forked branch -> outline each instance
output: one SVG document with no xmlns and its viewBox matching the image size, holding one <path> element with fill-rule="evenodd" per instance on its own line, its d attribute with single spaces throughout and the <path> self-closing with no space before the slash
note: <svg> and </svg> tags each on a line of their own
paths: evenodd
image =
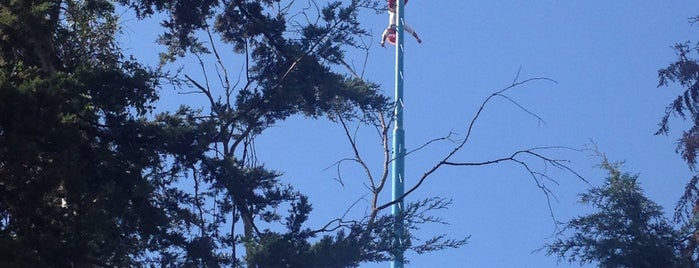
<svg viewBox="0 0 699 268">
<path fill-rule="evenodd" d="M 558 146 L 548 147 L 537 147 L 516 151 L 509 156 L 477 162 L 466 162 L 453 160 L 454 156 L 463 149 L 470 140 L 475 126 L 488 104 L 497 97 L 504 98 L 535 118 L 545 124 L 542 118 L 528 110 L 511 98 L 504 94 L 508 91 L 524 84 L 536 81 L 547 81 L 556 83 L 556 81 L 548 78 L 540 77 L 527 79 L 522 81 L 518 81 L 519 75 L 518 71 L 516 77 L 510 85 L 491 94 L 483 101 L 468 125 L 466 134 L 464 139 L 460 141 L 436 163 L 433 167 L 429 169 L 419 178 L 415 184 L 406 191 L 399 197 L 374 208 L 375 212 L 385 209 L 401 201 L 414 192 L 436 171 L 444 166 L 482 166 L 506 162 L 512 162 L 522 167 L 532 178 L 536 184 L 544 193 L 551 210 L 550 199 L 553 195 L 549 188 L 544 184 L 542 180 L 547 180 L 556 183 L 556 181 L 547 175 L 546 167 L 541 171 L 532 168 L 530 165 L 532 157 L 535 161 L 542 161 L 545 167 L 552 166 L 570 173 L 586 182 L 584 178 L 568 166 L 569 161 L 565 160 L 552 158 L 543 154 L 544 151 L 557 150 L 576 150 L 571 148 Z M 431 140 L 424 145 L 412 151 L 419 150 L 437 141 L 450 140 L 451 133 L 444 137 Z"/>
</svg>

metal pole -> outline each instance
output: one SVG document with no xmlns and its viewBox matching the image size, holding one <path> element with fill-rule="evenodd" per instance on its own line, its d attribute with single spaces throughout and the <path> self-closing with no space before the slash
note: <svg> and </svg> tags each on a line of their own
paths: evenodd
<svg viewBox="0 0 699 268">
<path fill-rule="evenodd" d="M 404 193 L 405 142 L 405 132 L 403 128 L 403 110 L 404 106 L 403 95 L 403 89 L 404 75 L 403 71 L 404 39 L 404 0 L 396 0 L 396 59 L 395 82 L 395 105 L 394 112 L 395 126 L 393 131 L 392 154 L 392 196 L 393 200 L 400 198 Z M 395 220 L 394 231 L 395 237 L 395 241 L 401 248 L 404 243 L 404 229 L 403 220 L 404 202 L 402 200 L 392 205 L 392 214 Z M 404 254 L 403 250 L 396 250 L 391 263 L 391 268 L 404 268 Z"/>
</svg>

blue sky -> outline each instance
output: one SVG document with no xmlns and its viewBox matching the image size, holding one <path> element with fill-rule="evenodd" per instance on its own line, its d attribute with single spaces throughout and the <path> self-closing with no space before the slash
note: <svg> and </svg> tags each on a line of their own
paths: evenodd
<svg viewBox="0 0 699 268">
<path fill-rule="evenodd" d="M 626 160 L 625 171 L 638 174 L 647 195 L 661 204 L 669 215 L 691 173 L 674 151 L 676 138 L 687 123 L 675 119 L 670 136 L 653 136 L 664 108 L 680 91 L 680 87 L 657 88 L 657 71 L 676 59 L 671 47 L 676 42 L 698 40 L 699 26 L 688 24 L 688 17 L 699 15 L 699 1 L 683 1 L 429 1 L 411 0 L 406 8 L 406 20 L 420 35 L 424 42 L 418 45 L 411 37 L 406 39 L 405 125 L 407 150 L 453 131 L 461 135 L 480 104 L 489 94 L 511 84 L 521 66 L 520 80 L 544 76 L 558 82 L 535 81 L 509 91 L 508 96 L 544 120 L 545 125 L 503 98 L 492 101 L 478 121 L 472 139 L 455 160 L 480 161 L 505 156 L 517 150 L 543 146 L 564 146 L 582 148 L 594 141 L 610 160 Z M 452 224 L 427 226 L 419 232 L 425 236 L 446 233 L 456 238 L 471 235 L 468 246 L 425 255 L 407 254 L 412 267 L 577 267 L 533 251 L 550 241 L 555 229 L 545 197 L 524 170 L 515 164 L 506 163 L 476 168 L 445 167 L 433 175 L 411 200 L 432 196 L 453 198 L 453 206 L 437 214 Z M 284 180 L 309 195 L 315 209 L 308 227 L 318 227 L 342 214 L 366 193 L 363 176 L 349 165 L 342 169 L 343 186 L 336 182 L 336 169 L 325 169 L 352 153 L 340 126 L 327 121 L 295 117 L 266 131 L 256 142 L 259 158 L 267 167 L 284 172 Z M 364 12 L 361 20 L 375 35 L 364 73 L 366 79 L 381 84 L 386 94 L 393 95 L 393 47 L 381 48 L 378 44 L 381 31 L 386 25 L 387 15 Z M 590 210 L 577 203 L 577 195 L 589 186 L 569 173 L 548 169 L 559 184 L 547 183 L 558 199 L 551 204 L 555 217 L 562 221 Z M 128 52 L 153 62 L 155 52 L 164 50 L 150 43 L 160 31 L 153 21 L 136 24 L 125 15 L 127 28 L 122 41 Z M 439 143 L 406 158 L 407 187 L 447 152 L 453 144 Z M 590 152 L 551 151 L 551 156 L 571 160 L 570 166 L 596 186 L 601 185 L 605 174 L 594 167 L 599 161 Z M 370 161 L 380 161 L 380 142 L 370 128 L 361 128 L 359 147 Z M 163 107 L 176 107 L 180 104 L 197 105 L 196 97 L 179 95 L 167 87 L 163 92 Z M 186 73 L 200 74 L 196 61 L 179 61 Z M 369 203 L 362 201 L 350 209 L 350 215 L 361 215 Z M 350 52 L 349 59 L 358 66 L 362 66 L 364 54 Z M 241 63 L 231 59 L 232 70 L 238 70 Z M 389 267 L 385 264 L 365 264 L 361 267 Z M 532 166 L 544 168 L 539 162 L 532 162 Z"/>
</svg>

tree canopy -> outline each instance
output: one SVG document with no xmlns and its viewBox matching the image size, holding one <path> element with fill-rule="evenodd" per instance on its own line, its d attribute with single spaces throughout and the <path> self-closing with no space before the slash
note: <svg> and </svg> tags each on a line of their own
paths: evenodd
<svg viewBox="0 0 699 268">
<path fill-rule="evenodd" d="M 591 214 L 577 217 L 565 223 L 564 228 L 557 239 L 544 247 L 547 255 L 555 255 L 561 260 L 583 264 L 588 263 L 597 263 L 601 267 L 694 267 L 683 265 L 680 255 L 680 232 L 674 229 L 672 222 L 665 217 L 660 206 L 645 196 L 637 180 L 639 176 L 621 172 L 621 163 L 609 163 L 605 158 L 601 166 L 608 174 L 603 186 L 593 188 L 580 195 L 580 203 L 591 206 L 594 210 Z"/>
<path fill-rule="evenodd" d="M 505 162 L 516 163 L 549 198 L 550 190 L 541 180 L 554 180 L 545 173 L 552 166 L 580 177 L 563 160 L 546 156 L 544 152 L 565 147 L 532 147 L 498 158 L 473 162 L 459 159 L 458 152 L 470 142 L 475 124 L 492 99 L 501 97 L 538 119 L 542 120 L 505 94 L 521 84 L 550 78 L 518 79 L 487 97 L 467 124 L 465 138 L 455 142 L 450 134 L 427 142 L 416 151 L 440 140 L 454 143 L 401 197 L 385 202 L 378 197 L 385 192 L 391 159 L 389 142 L 390 114 L 394 106 L 378 85 L 364 78 L 348 62 L 348 51 L 368 51 L 370 34 L 358 20 L 360 12 L 385 12 L 384 0 L 324 1 L 220 0 L 193 1 L 135 0 L 11 0 L 0 3 L 0 266 L 17 267 L 158 267 L 357 267 L 360 263 L 390 260 L 396 252 L 408 250 L 422 253 L 463 246 L 467 240 L 438 234 L 427 238 L 413 236 L 425 224 L 445 222 L 429 213 L 449 207 L 451 200 L 433 197 L 406 203 L 403 216 L 405 241 L 394 241 L 395 218 L 386 210 L 418 189 L 434 173 L 443 166 L 475 167 Z M 306 225 L 313 209 L 312 199 L 282 180 L 282 171 L 272 170 L 257 160 L 258 153 L 253 142 L 268 129 L 293 116 L 331 120 L 344 130 L 354 155 L 344 160 L 358 164 L 364 173 L 369 202 L 365 214 L 351 218 L 341 214 L 315 230 Z M 153 16 L 162 19 L 163 33 L 153 39 L 166 48 L 157 67 L 148 67 L 119 47 L 120 12 L 134 12 L 139 20 Z M 373 171 L 360 155 L 349 121 L 377 130 L 382 154 L 382 170 Z M 166 85 L 202 98 L 204 105 L 183 104 L 179 109 L 156 113 L 154 107 Z M 166 66 L 183 59 L 197 63 L 200 68 L 168 72 Z M 225 57 L 224 51 L 238 55 L 233 61 Z M 542 161 L 543 165 L 529 165 L 529 161 Z M 237 79 L 231 70 L 242 70 Z"/>
<path fill-rule="evenodd" d="M 130 266 L 148 250 L 160 248 L 150 241 L 167 234 L 162 227 L 169 224 L 168 211 L 154 194 L 155 187 L 150 178 L 161 163 L 152 133 L 156 130 L 138 117 L 150 111 L 149 103 L 157 99 L 155 74 L 132 59 L 125 58 L 114 49 L 117 26 L 112 6 L 106 2 L 8 1 L 0 5 L 0 115 L 0 238 L 0 265 L 5 266 Z"/>
<path fill-rule="evenodd" d="M 218 77 L 222 87 L 212 87 L 209 81 L 176 76 L 143 66 L 137 59 L 123 55 L 116 41 L 120 28 L 114 5 L 109 1 L 35 0 L 2 2 L 0 10 L 0 266 L 70 267 L 105 266 L 154 266 L 352 267 L 362 262 L 388 260 L 394 250 L 413 249 L 424 252 L 463 245 L 465 240 L 452 240 L 439 236 L 420 244 L 395 244 L 392 239 L 392 218 L 386 212 L 355 220 L 339 218 L 318 231 L 304 226 L 312 207 L 307 197 L 279 180 L 280 174 L 256 162 L 252 140 L 270 126 L 295 114 L 336 120 L 376 120 L 373 114 L 387 111 L 392 106 L 378 86 L 359 77 L 336 71 L 334 66 L 347 66 L 344 57 L 345 49 L 363 47 L 359 39 L 367 35 L 357 20 L 359 10 L 378 11 L 379 1 L 330 2 L 301 18 L 294 19 L 295 6 L 277 1 L 121 1 L 141 18 L 163 13 L 165 31 L 157 40 L 169 49 L 163 56 L 163 64 L 187 56 L 216 55 L 212 63 L 225 72 L 229 66 L 220 60 L 217 46 L 225 43 L 244 56 L 245 81 L 232 83 L 226 73 Z M 176 111 L 153 114 L 162 81 L 193 89 L 209 100 L 208 108 L 184 106 Z M 438 221 L 425 215 L 431 209 L 442 209 L 449 201 L 430 199 L 407 206 L 407 227 L 413 229 L 426 222 Z M 208 36 L 210 42 L 201 42 L 201 36 Z M 240 245 L 246 253 L 235 252 Z"/>
<path fill-rule="evenodd" d="M 675 90 L 675 85 L 679 85 L 681 91 L 674 100 L 667 106 L 659 124 L 659 128 L 655 135 L 666 135 L 670 134 L 671 117 L 678 117 L 683 120 L 690 121 L 689 127 L 683 130 L 678 140 L 676 150 L 692 172 L 697 172 L 696 166 L 699 153 L 699 113 L 697 109 L 699 102 L 699 49 L 699 43 L 690 41 L 678 43 L 673 47 L 678 58 L 668 66 L 658 71 L 659 82 L 657 87 L 668 87 Z M 674 221 L 684 224 L 686 229 L 694 231 L 696 235 L 685 241 L 686 246 L 685 257 L 694 259 L 695 263 L 699 263 L 699 224 L 697 216 L 699 212 L 699 175 L 695 175 L 687 180 L 684 193 L 679 200 L 675 209 Z M 690 24 L 699 21 L 699 16 L 690 19 Z"/>
</svg>

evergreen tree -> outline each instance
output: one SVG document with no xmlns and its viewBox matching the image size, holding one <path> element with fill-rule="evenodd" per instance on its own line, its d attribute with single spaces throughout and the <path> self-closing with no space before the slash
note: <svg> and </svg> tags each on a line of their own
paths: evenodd
<svg viewBox="0 0 699 268">
<path fill-rule="evenodd" d="M 357 220 L 340 219 L 317 231 L 303 226 L 312 208 L 306 196 L 279 181 L 280 172 L 269 170 L 255 161 L 252 141 L 267 128 L 297 113 L 313 118 L 376 120 L 373 114 L 387 111 L 391 105 L 375 84 L 333 70 L 337 65 L 346 66 L 343 49 L 363 47 L 358 39 L 369 34 L 361 28 L 357 18 L 360 9 L 378 10 L 378 1 L 331 2 L 317 9 L 318 22 L 297 24 L 289 8 L 278 1 L 118 1 L 132 8 L 142 18 L 160 11 L 169 18 L 163 24 L 167 30 L 158 40 L 169 49 L 163 56 L 164 62 L 188 55 L 218 54 L 214 42 L 204 43 L 195 37 L 213 33 L 246 57 L 246 81 L 238 86 L 229 82 L 227 75 L 221 76 L 222 88 L 211 88 L 209 81 L 199 82 L 186 75 L 184 83 L 202 93 L 211 105 L 205 109 L 184 106 L 175 112 L 151 115 L 160 81 L 165 78 L 175 82 L 180 80 L 142 66 L 137 60 L 122 55 L 115 41 L 119 28 L 114 6 L 108 1 L 47 0 L 0 2 L 0 234 L 0 266 L 20 267 L 113 266 L 187 266 L 210 267 L 245 265 L 249 267 L 352 267 L 367 261 L 385 261 L 398 246 L 392 242 L 392 216 L 383 214 Z M 407 206 L 408 229 L 435 219 L 425 216 L 426 210 L 443 208 L 444 200 L 432 199 Z M 466 241 L 437 238 L 413 247 L 421 253 L 461 245 Z M 283 231 L 260 228 L 260 222 L 281 224 Z M 245 254 L 235 253 L 238 245 L 244 245 Z M 219 59 L 216 64 L 225 71 L 228 67 Z M 279 211 L 281 206 L 290 207 L 286 214 Z"/>
<path fill-rule="evenodd" d="M 181 57 L 194 56 L 199 60 L 208 55 L 213 55 L 211 63 L 221 72 L 218 77 L 221 87 L 215 86 L 206 77 L 199 81 L 185 75 L 187 88 L 192 88 L 208 99 L 208 106 L 201 109 L 182 109 L 174 114 L 162 114 L 159 120 L 180 122 L 193 130 L 191 137 L 200 148 L 183 157 L 175 156 L 175 165 L 182 167 L 182 174 L 190 175 L 196 186 L 193 193 L 195 208 L 191 212 L 197 215 L 198 240 L 207 242 L 208 258 L 235 263 L 242 261 L 249 267 L 336 267 L 355 266 L 362 262 L 388 260 L 394 250 L 405 250 L 411 243 L 399 245 L 392 242 L 392 217 L 384 213 L 357 220 L 338 219 L 331 222 L 332 228 L 313 230 L 302 227 L 312 209 L 306 197 L 280 181 L 278 172 L 272 171 L 257 163 L 253 143 L 267 128 L 293 115 L 302 115 L 312 118 L 325 117 L 332 121 L 343 119 L 377 123 L 376 113 L 386 113 L 392 106 L 377 85 L 337 70 L 349 66 L 345 61 L 345 50 L 366 48 L 360 40 L 369 36 L 359 23 L 358 16 L 361 10 L 378 11 L 379 1 L 336 1 L 323 4 L 269 1 L 205 1 L 196 3 L 163 1 L 123 1 L 143 16 L 163 11 L 170 17 L 163 25 L 168 29 L 158 40 L 169 48 L 162 56 L 163 61 L 173 61 Z M 244 57 L 243 67 L 245 74 L 242 83 L 231 84 L 227 73 L 232 64 L 221 59 L 219 51 L 225 44 Z M 428 241 L 429 245 L 414 245 L 422 252 L 463 245 L 466 240 L 451 240 L 439 237 Z M 244 260 L 237 259 L 236 245 L 245 245 Z M 273 231 L 258 226 L 276 226 L 285 226 L 285 231 Z M 291 206 L 286 217 L 278 211 L 278 206 Z M 208 42 L 203 42 L 196 37 L 208 36 Z M 413 217 L 425 217 L 423 211 Z M 431 200 L 440 204 L 444 200 Z"/>
<path fill-rule="evenodd" d="M 589 263 L 598 263 L 600 267 L 632 267 L 636 268 L 647 267 L 693 267 L 691 266 L 681 266 L 679 232 L 674 230 L 672 223 L 664 215 L 660 206 L 645 196 L 637 180 L 638 176 L 621 172 L 619 163 L 608 163 L 605 158 L 601 167 L 607 171 L 608 175 L 603 186 L 591 189 L 586 193 L 580 195 L 580 203 L 589 205 L 595 209 L 593 213 L 575 218 L 566 223 L 561 234 L 565 238 L 558 238 L 552 243 L 545 246 L 547 255 L 554 255 L 561 259 L 582 264 Z"/>
<path fill-rule="evenodd" d="M 0 170 L 0 267 L 46 267 L 133 266 L 146 250 L 157 250 L 161 246 L 151 242 L 167 234 L 163 227 L 169 224 L 167 213 L 159 203 L 167 200 L 157 198 L 151 177 L 160 165 L 153 128 L 139 118 L 150 110 L 149 104 L 157 98 L 155 90 L 157 84 L 154 74 L 133 60 L 125 58 L 114 50 L 117 27 L 113 6 L 107 1 L 5 1 L 0 4 Z"/>
<path fill-rule="evenodd" d="M 677 97 L 667 106 L 659 124 L 659 129 L 655 135 L 670 134 L 670 118 L 674 116 L 691 122 L 688 129 L 683 130 L 677 144 L 676 151 L 686 163 L 692 172 L 698 171 L 696 166 L 699 152 L 699 110 L 697 110 L 699 103 L 699 54 L 699 43 L 688 41 L 683 43 L 679 43 L 674 46 L 677 57 L 676 61 L 658 71 L 659 82 L 658 87 L 664 86 L 668 87 L 678 84 L 681 90 Z M 687 230 L 695 233 L 686 239 L 683 254 L 686 259 L 693 259 L 696 267 L 699 263 L 699 216 L 699 175 L 694 175 L 686 184 L 684 193 L 680 199 L 675 209 L 675 221 L 683 224 Z M 699 16 L 690 19 L 690 24 L 699 21 Z"/>
</svg>

